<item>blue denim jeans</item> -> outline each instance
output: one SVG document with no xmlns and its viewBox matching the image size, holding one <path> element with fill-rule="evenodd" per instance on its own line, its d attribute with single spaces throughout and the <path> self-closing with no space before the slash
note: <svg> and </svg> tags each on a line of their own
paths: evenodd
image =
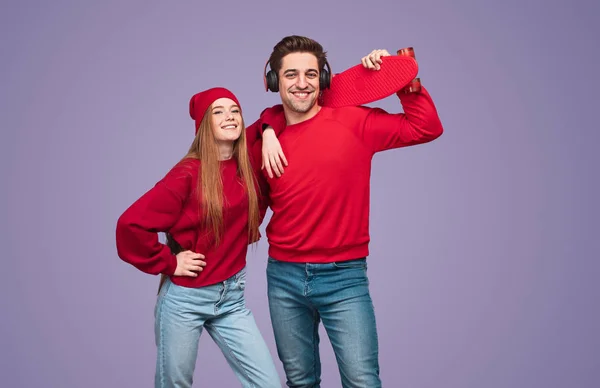
<svg viewBox="0 0 600 388">
<path fill-rule="evenodd" d="M 202 288 L 190 288 L 178 286 L 167 279 L 160 290 L 155 309 L 155 332 L 157 351 L 155 382 L 155 388 L 188 388 L 192 386 L 200 336 L 204 328 L 219 347 L 236 375 L 244 387 L 253 387 L 257 388 L 272 387 L 282 388 L 271 354 L 257 326 L 250 310 L 246 308 L 244 296 L 245 284 L 245 268 L 237 274 L 223 282 Z"/>
<path fill-rule="evenodd" d="M 376 388 L 381 387 L 378 358 L 378 341 L 374 309 L 369 290 L 366 259 L 360 259 L 326 264 L 288 263 L 269 258 L 267 270 L 269 307 L 279 358 L 283 364 L 287 380 L 287 386 L 295 388 L 319 388 L 321 381 L 321 366 L 319 352 L 319 323 L 322 322 L 334 350 L 343 388 Z"/>
</svg>

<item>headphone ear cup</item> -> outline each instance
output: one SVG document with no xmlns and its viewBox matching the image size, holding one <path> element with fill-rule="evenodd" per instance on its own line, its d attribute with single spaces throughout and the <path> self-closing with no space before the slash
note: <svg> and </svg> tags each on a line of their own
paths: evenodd
<svg viewBox="0 0 600 388">
<path fill-rule="evenodd" d="M 273 92 L 277 92 L 279 91 L 278 80 L 277 74 L 272 70 L 270 70 L 267 74 L 266 76 L 267 84 L 268 89 Z"/>
<path fill-rule="evenodd" d="M 329 73 L 326 69 L 322 69 L 322 71 L 320 73 L 320 81 L 319 79 L 320 85 L 320 89 L 322 90 L 329 89 L 330 85 L 330 77 Z"/>
</svg>

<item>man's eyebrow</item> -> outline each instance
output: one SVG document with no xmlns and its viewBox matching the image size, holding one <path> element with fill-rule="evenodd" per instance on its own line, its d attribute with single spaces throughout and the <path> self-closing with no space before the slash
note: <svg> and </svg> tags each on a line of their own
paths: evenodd
<svg viewBox="0 0 600 388">
<path fill-rule="evenodd" d="M 288 69 L 284 71 L 284 74 L 286 74 L 290 72 L 297 72 L 297 69 Z M 315 71 L 313 72 L 318 72 L 318 70 L 313 68 L 310 68 L 306 70 L 306 72 Z"/>
</svg>

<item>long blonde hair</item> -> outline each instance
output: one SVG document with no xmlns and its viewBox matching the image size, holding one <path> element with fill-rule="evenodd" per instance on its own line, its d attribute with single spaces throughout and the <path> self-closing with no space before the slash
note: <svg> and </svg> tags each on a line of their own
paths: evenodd
<svg viewBox="0 0 600 388">
<path fill-rule="evenodd" d="M 209 107 L 205 113 L 201 122 L 196 136 L 184 158 L 194 158 L 200 160 L 198 187 L 197 192 L 202 194 L 202 198 L 199 198 L 205 225 L 211 227 L 215 238 L 216 246 L 220 243 L 223 232 L 223 206 L 224 200 L 219 158 L 219 152 L 210 120 L 211 108 Z M 248 198 L 248 241 L 256 241 L 258 237 L 259 215 L 257 187 L 247 147 L 243 117 L 241 123 L 242 134 L 233 144 L 233 158 L 237 159 L 238 173 L 241 179 Z"/>
<path fill-rule="evenodd" d="M 211 228 L 214 235 L 216 246 L 220 244 L 223 232 L 223 205 L 225 200 L 223 194 L 223 185 L 219 160 L 219 150 L 215 139 L 211 121 L 211 105 L 204 114 L 195 138 L 183 160 L 191 158 L 200 160 L 197 188 L 197 193 L 202 196 L 198 200 L 203 222 L 202 226 Z M 232 157 L 237 160 L 238 167 L 237 171 L 247 195 L 248 199 L 248 243 L 257 241 L 259 233 L 259 218 L 258 189 L 248 151 L 243 117 L 241 123 L 241 135 L 234 143 Z M 168 233 L 167 235 L 167 244 L 174 254 L 178 254 L 181 249 Z M 159 286 L 159 292 L 168 275 L 162 274 Z"/>
</svg>

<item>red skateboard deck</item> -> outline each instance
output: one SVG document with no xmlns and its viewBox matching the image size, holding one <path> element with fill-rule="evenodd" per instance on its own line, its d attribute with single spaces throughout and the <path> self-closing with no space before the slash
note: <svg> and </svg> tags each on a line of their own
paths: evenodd
<svg viewBox="0 0 600 388">
<path fill-rule="evenodd" d="M 407 92 L 418 90 L 419 79 L 415 79 L 418 72 L 418 65 L 413 55 L 393 55 L 383 57 L 380 70 L 367 69 L 361 64 L 352 67 L 332 77 L 330 89 L 324 89 L 321 98 L 321 105 L 336 108 L 346 106 L 355 106 L 367 104 L 387 97 L 399 91 L 409 85 L 413 85 L 412 89 L 407 89 Z"/>
</svg>

